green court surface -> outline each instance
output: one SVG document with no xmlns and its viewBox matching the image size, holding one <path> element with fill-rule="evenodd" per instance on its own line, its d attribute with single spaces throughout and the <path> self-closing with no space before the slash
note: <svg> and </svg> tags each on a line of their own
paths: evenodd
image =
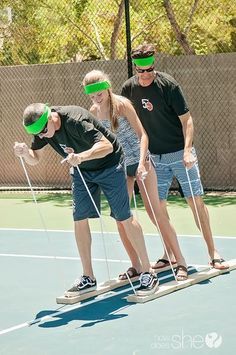
<svg viewBox="0 0 236 355">
<path fill-rule="evenodd" d="M 70 195 L 37 195 L 38 209 L 29 196 L 16 195 L 14 199 L 5 197 L 0 199 L 1 211 L 0 234 L 1 306 L 0 329 L 0 355 L 109 355 L 200 354 L 206 355 L 233 354 L 236 346 L 234 317 L 236 310 L 235 296 L 236 288 L 236 270 L 175 292 L 144 304 L 127 303 L 125 296 L 133 292 L 129 286 L 99 297 L 73 305 L 56 305 L 56 297 L 61 295 L 82 272 L 72 229 L 72 212 Z M 173 197 L 169 203 L 169 208 L 171 219 L 178 232 L 181 247 L 189 266 L 199 267 L 208 264 L 208 257 L 205 244 L 194 224 L 191 214 L 181 198 Z M 210 214 L 217 248 L 226 259 L 236 259 L 235 206 L 235 197 L 218 197 L 210 196 L 205 198 Z M 105 226 L 104 241 L 108 262 L 109 274 L 112 279 L 130 266 L 129 262 L 118 235 L 115 231 L 115 224 L 110 222 L 109 213 L 104 200 L 103 207 Z M 91 221 L 93 239 L 92 252 L 94 269 L 98 283 L 108 280 L 107 263 L 104 256 L 104 245 L 98 222 Z M 162 246 L 159 237 L 147 218 L 139 200 L 139 220 L 143 225 L 148 252 L 152 262 L 162 255 Z M 166 277 L 172 276 L 168 272 L 158 276 L 161 283 L 166 282 Z M 43 227 L 38 207 L 45 223 Z"/>
<path fill-rule="evenodd" d="M 56 193 L 46 194 L 39 193 L 35 195 L 38 202 L 38 209 L 35 205 L 31 194 L 13 194 L 1 193 L 0 198 L 1 218 L 0 227 L 5 228 L 33 228 L 42 229 L 43 227 L 39 212 L 42 216 L 46 229 L 62 229 L 71 230 L 73 227 L 72 215 L 71 194 Z M 213 233 L 214 235 L 227 236 L 234 236 L 236 224 L 235 220 L 236 210 L 236 193 L 229 193 L 227 194 L 215 195 L 209 194 L 204 198 L 209 211 Z M 197 234 L 199 233 L 194 223 L 191 212 L 183 198 L 176 196 L 171 196 L 168 201 L 168 209 L 171 220 L 178 234 Z M 156 229 L 150 222 L 144 209 L 139 195 L 137 196 L 138 218 L 145 233 L 155 233 Z M 116 224 L 109 216 L 109 208 L 105 198 L 102 201 L 102 212 L 104 219 L 104 224 L 107 231 L 116 231 Z M 100 231 L 100 224 L 98 219 L 90 220 L 91 230 Z"/>
</svg>

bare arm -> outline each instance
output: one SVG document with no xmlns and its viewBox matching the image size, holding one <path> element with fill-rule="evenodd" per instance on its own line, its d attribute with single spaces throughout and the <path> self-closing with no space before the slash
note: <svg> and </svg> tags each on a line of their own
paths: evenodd
<svg viewBox="0 0 236 355">
<path fill-rule="evenodd" d="M 100 141 L 94 144 L 90 149 L 80 153 L 76 154 L 72 153 L 68 155 L 66 159 L 71 165 L 75 166 L 80 164 L 84 161 L 88 161 L 90 160 L 102 158 L 109 154 L 113 152 L 113 147 L 110 141 L 104 136 L 103 136 Z"/>
<path fill-rule="evenodd" d="M 122 115 L 127 118 L 127 119 L 139 138 L 140 142 L 140 158 L 138 170 L 138 174 L 146 173 L 145 164 L 148 153 L 148 147 L 149 141 L 148 136 L 144 128 L 143 127 L 141 122 L 133 106 L 129 101 L 130 100 L 124 99 L 122 97 L 122 103 L 120 111 L 121 115 Z"/>
<path fill-rule="evenodd" d="M 195 162 L 196 160 L 192 154 L 191 152 L 192 146 L 194 129 L 193 122 L 190 112 L 187 112 L 186 114 L 179 116 L 180 121 L 181 121 L 183 132 L 185 145 L 184 146 L 184 155 L 183 160 L 184 164 L 187 168 L 191 168 Z"/>
<path fill-rule="evenodd" d="M 13 149 L 16 156 L 21 157 L 25 160 L 26 163 L 30 165 L 34 165 L 38 164 L 42 157 L 43 153 L 43 148 L 39 150 L 33 150 L 28 147 L 26 143 L 23 143 L 15 142 Z"/>
</svg>

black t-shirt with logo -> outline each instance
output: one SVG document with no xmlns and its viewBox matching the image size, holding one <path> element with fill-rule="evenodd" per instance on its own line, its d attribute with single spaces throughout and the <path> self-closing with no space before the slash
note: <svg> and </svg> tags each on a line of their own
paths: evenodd
<svg viewBox="0 0 236 355">
<path fill-rule="evenodd" d="M 54 106 L 50 108 L 52 112 L 57 112 L 61 120 L 61 126 L 59 130 L 57 130 L 52 138 L 43 137 L 42 139 L 37 136 L 33 136 L 33 140 L 31 145 L 31 149 L 36 150 L 43 148 L 45 145 L 50 144 L 54 150 L 58 152 L 64 159 L 68 154 L 68 152 L 80 153 L 90 149 L 95 143 L 99 142 L 103 135 L 113 144 L 113 152 L 102 158 L 82 162 L 79 167 L 83 170 L 95 170 L 107 168 L 115 165 L 119 163 L 123 157 L 123 152 L 121 146 L 117 140 L 116 136 L 108 130 L 87 110 L 78 106 Z"/>
<path fill-rule="evenodd" d="M 184 148 L 184 139 L 181 122 L 178 116 L 188 113 L 189 109 L 181 89 L 177 82 L 168 74 L 161 72 L 156 72 L 156 76 L 153 82 L 149 86 L 145 87 L 139 85 L 137 76 L 133 76 L 124 83 L 121 94 L 131 100 L 144 127 L 149 137 L 149 149 L 152 154 L 162 154 L 174 152 Z"/>
</svg>

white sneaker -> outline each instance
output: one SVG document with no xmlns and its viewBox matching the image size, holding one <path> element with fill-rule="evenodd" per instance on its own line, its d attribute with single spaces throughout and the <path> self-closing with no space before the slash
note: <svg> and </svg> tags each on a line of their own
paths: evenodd
<svg viewBox="0 0 236 355">
<path fill-rule="evenodd" d="M 146 273 L 142 273 L 140 277 L 140 286 L 137 288 L 136 293 L 137 296 L 143 296 L 150 295 L 154 293 L 158 290 L 159 281 L 156 274 L 154 273 L 144 272 Z"/>
</svg>

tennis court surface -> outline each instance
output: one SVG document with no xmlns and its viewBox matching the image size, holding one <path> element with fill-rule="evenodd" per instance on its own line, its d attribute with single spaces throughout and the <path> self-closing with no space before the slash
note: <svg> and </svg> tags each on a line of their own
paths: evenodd
<svg viewBox="0 0 236 355">
<path fill-rule="evenodd" d="M 72 231 L 55 231 L 16 229 L 0 229 L 1 308 L 0 327 L 0 355 L 35 354 L 56 355 L 65 354 L 97 355 L 110 354 L 138 355 L 155 354 L 232 354 L 236 344 L 235 335 L 235 321 L 234 317 L 236 313 L 235 294 L 236 289 L 235 282 L 236 271 L 224 274 L 144 304 L 127 303 L 125 297 L 133 291 L 127 286 L 74 305 L 56 305 L 56 297 L 61 295 L 82 272 Z M 128 268 L 129 262 L 121 244 L 117 233 L 105 233 L 105 246 L 107 253 L 109 272 L 109 277 L 113 278 Z M 195 266 L 207 265 L 208 260 L 202 236 L 181 236 L 179 240 L 188 264 Z M 93 232 L 93 264 L 98 283 L 108 280 L 107 264 L 104 256 L 104 246 L 100 232 Z M 226 259 L 235 259 L 236 237 L 218 236 L 215 245 Z M 162 247 L 158 235 L 146 235 L 147 247 L 152 261 L 161 256 Z M 162 283 L 166 280 L 168 272 L 159 276 Z"/>
</svg>

